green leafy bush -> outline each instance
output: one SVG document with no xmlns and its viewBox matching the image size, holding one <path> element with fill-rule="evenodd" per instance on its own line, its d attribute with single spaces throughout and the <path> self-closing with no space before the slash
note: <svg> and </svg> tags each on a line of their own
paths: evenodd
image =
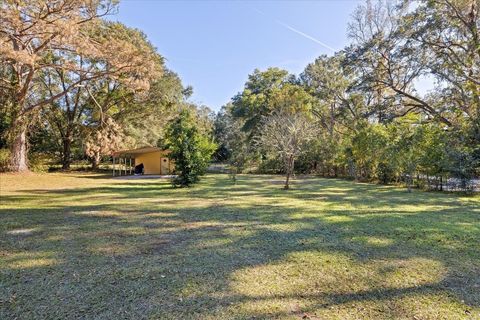
<svg viewBox="0 0 480 320">
<path fill-rule="evenodd" d="M 46 172 L 56 163 L 56 159 L 54 155 L 47 153 L 34 152 L 29 154 L 29 168 L 31 171 L 38 172 Z"/>
<path fill-rule="evenodd" d="M 10 157 L 10 150 L 8 149 L 0 149 L 0 172 L 4 172 L 8 170 Z"/>
<path fill-rule="evenodd" d="M 184 110 L 180 114 L 168 127 L 166 134 L 167 146 L 171 151 L 169 157 L 175 162 L 175 169 L 178 173 L 177 177 L 172 180 L 174 186 L 188 186 L 198 181 L 200 176 L 204 174 L 213 154 L 217 147 L 208 136 L 201 135 L 196 125 L 195 119 L 188 110 Z"/>
</svg>

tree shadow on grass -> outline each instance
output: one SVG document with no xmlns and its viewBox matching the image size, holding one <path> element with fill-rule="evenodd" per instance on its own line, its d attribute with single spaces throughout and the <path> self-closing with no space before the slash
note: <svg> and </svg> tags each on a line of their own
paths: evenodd
<svg viewBox="0 0 480 320">
<path fill-rule="evenodd" d="M 273 310 L 267 308 L 249 309 L 250 305 L 272 301 L 301 301 L 301 313 L 368 301 L 380 304 L 407 296 L 441 294 L 472 308 L 480 307 L 479 254 L 477 250 L 480 237 L 477 207 L 454 198 L 434 195 L 409 196 L 394 188 L 360 185 L 334 180 L 315 180 L 286 192 L 257 178 L 242 177 L 234 187 L 223 177 L 215 179 L 210 177 L 199 187 L 186 190 L 169 188 L 168 182 L 138 182 L 99 187 L 58 190 L 31 190 L 28 195 L 2 196 L 6 209 L 0 209 L 0 242 L 4 259 L 0 268 L 2 278 L 0 316 L 55 317 L 91 317 L 106 318 L 123 317 L 193 318 L 220 317 L 287 317 L 300 312 L 296 308 Z M 418 272 L 427 278 L 404 285 L 378 282 L 401 273 Z M 314 271 L 337 274 L 338 279 L 321 282 L 316 289 L 304 283 L 304 279 L 314 281 L 319 274 Z M 299 266 L 297 275 L 282 277 L 293 266 Z M 256 284 L 263 279 L 273 292 L 267 292 Z M 298 290 L 288 287 L 292 278 L 300 282 Z M 349 289 L 348 281 L 363 283 L 363 287 Z M 332 267 L 328 266 L 327 259 L 341 259 Z M 386 315 L 397 316 L 398 308 L 393 308 Z M 30 230 L 29 234 L 10 232 L 19 229 Z M 354 271 L 339 271 L 345 264 Z M 411 206 L 423 206 L 428 209 L 412 210 Z M 351 204 L 347 211 L 340 208 L 346 203 Z M 312 255 L 310 260 L 302 261 L 304 255 Z M 277 283 L 283 283 L 284 287 L 274 289 Z M 321 201 L 323 206 L 316 205 L 314 201 Z"/>
</svg>

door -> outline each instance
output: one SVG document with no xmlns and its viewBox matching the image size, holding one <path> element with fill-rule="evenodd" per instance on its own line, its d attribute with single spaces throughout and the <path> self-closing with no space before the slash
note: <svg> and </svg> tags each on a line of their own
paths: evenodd
<svg viewBox="0 0 480 320">
<path fill-rule="evenodd" d="M 169 159 L 167 158 L 163 158 L 162 156 L 161 161 L 161 175 L 166 175 L 170 174 L 169 165 Z"/>
</svg>

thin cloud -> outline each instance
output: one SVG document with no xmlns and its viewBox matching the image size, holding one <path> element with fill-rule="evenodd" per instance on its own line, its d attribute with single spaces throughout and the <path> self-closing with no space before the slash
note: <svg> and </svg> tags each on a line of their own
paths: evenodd
<svg viewBox="0 0 480 320">
<path fill-rule="evenodd" d="M 318 39 L 299 30 L 291 26 L 284 22 L 277 19 L 273 19 L 276 23 L 293 32 L 322 46 L 327 49 L 332 50 L 330 51 L 335 52 L 336 50 L 332 47 L 323 42 Z M 264 12 L 256 8 L 251 8 L 255 11 L 263 15 L 269 17 Z"/>
</svg>

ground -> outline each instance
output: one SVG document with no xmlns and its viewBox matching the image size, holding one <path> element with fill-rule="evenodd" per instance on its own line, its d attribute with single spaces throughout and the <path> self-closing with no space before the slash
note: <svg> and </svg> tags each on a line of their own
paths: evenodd
<svg viewBox="0 0 480 320">
<path fill-rule="evenodd" d="M 410 193 L 401 188 L 357 183 L 343 180 L 310 178 L 295 181 L 290 191 L 282 190 L 281 177 L 241 175 L 234 186 L 225 175 L 209 175 L 197 186 L 187 189 L 173 189 L 167 179 L 137 180 L 119 180 L 96 174 L 32 174 L 28 175 L 1 175 L 0 244 L 0 319 L 64 318 L 107 319 L 391 319 L 480 319 L 480 197 L 417 191 Z"/>
</svg>

